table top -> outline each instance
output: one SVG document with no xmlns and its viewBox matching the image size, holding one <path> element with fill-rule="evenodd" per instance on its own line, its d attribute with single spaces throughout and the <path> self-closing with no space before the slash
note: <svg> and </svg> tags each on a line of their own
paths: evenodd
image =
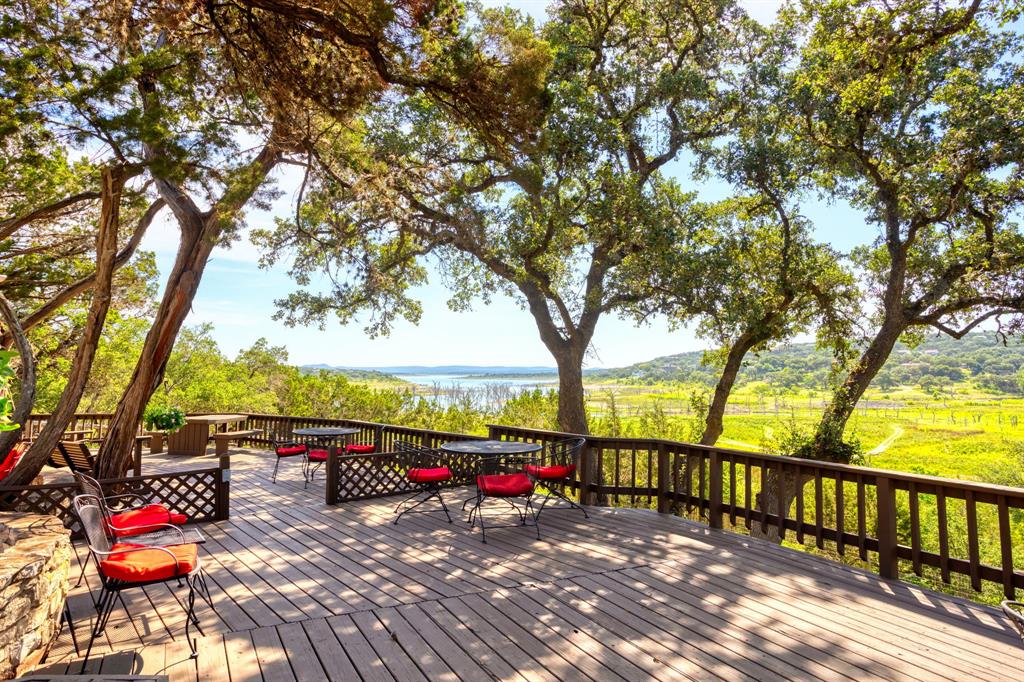
<svg viewBox="0 0 1024 682">
<path fill-rule="evenodd" d="M 234 414 L 213 414 L 209 415 L 204 415 L 186 416 L 186 423 L 195 423 L 218 424 L 242 421 L 246 419 L 248 415 Z"/>
<path fill-rule="evenodd" d="M 310 427 L 306 428 L 293 429 L 292 435 L 303 436 L 327 437 L 332 436 L 344 436 L 356 434 L 360 432 L 360 428 L 338 427 Z"/>
<path fill-rule="evenodd" d="M 496 456 L 512 454 L 524 454 L 538 451 L 542 449 L 542 444 L 517 441 L 491 440 L 469 440 L 465 441 L 453 441 L 442 444 L 439 448 L 448 452 L 467 454 L 474 454 L 486 456 Z"/>
<path fill-rule="evenodd" d="M 202 544 L 206 542 L 205 538 L 197 528 L 191 527 L 181 527 L 181 534 L 169 528 L 138 535 L 131 536 L 131 543 L 150 546 L 170 546 L 184 544 Z"/>
</svg>

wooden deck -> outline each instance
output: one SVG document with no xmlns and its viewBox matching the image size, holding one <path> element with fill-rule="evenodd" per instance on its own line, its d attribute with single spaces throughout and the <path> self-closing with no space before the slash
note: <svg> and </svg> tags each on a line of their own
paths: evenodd
<svg viewBox="0 0 1024 682">
<path fill-rule="evenodd" d="M 203 629 L 198 659 L 189 659 L 184 637 L 183 588 L 164 586 L 124 592 L 127 613 L 119 605 L 88 671 L 116 674 L 164 673 L 176 680 L 502 680 L 650 679 L 803 680 L 931 679 L 1024 680 L 1024 649 L 996 611 L 769 544 L 651 512 L 620 509 L 592 509 L 590 522 L 577 512 L 545 512 L 540 542 L 529 528 L 494 530 L 486 546 L 460 519 L 450 526 L 441 515 L 413 515 L 392 526 L 392 498 L 326 507 L 321 482 L 304 492 L 297 462 L 283 462 L 277 485 L 268 481 L 272 463 L 265 453 L 238 451 L 232 458 L 231 520 L 201 527 L 209 539 L 202 552 L 216 608 L 197 607 Z M 67 629 L 41 670 L 52 673 L 80 671 Z M 69 599 L 83 648 L 93 607 L 86 586 Z"/>
</svg>

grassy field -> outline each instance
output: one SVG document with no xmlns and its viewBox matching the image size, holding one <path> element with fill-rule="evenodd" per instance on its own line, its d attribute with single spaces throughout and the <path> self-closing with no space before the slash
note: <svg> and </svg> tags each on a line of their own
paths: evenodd
<svg viewBox="0 0 1024 682">
<path fill-rule="evenodd" d="M 866 466 L 955 478 L 990 480 L 996 471 L 1005 466 L 1016 448 L 1024 447 L 1024 398 L 988 394 L 968 384 L 956 385 L 950 393 L 936 397 L 910 387 L 868 393 L 849 424 L 847 435 L 860 442 Z M 791 431 L 811 432 L 820 417 L 827 395 L 805 391 L 767 393 L 762 386 L 746 385 L 735 393 L 725 419 L 725 430 L 719 445 L 738 449 L 771 451 Z M 634 431 L 651 411 L 661 411 L 676 434 L 695 420 L 689 400 L 701 388 L 682 386 L 636 386 L 613 384 L 590 385 L 588 406 L 599 424 L 614 414 L 627 431 Z M 638 432 L 630 435 L 654 435 Z"/>
</svg>

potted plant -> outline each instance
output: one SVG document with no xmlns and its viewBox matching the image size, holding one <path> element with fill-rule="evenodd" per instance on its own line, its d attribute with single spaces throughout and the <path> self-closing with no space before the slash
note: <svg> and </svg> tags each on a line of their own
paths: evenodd
<svg viewBox="0 0 1024 682">
<path fill-rule="evenodd" d="M 180 408 L 168 406 L 148 406 L 143 415 L 143 424 L 151 440 L 150 448 L 152 453 L 162 453 L 165 436 L 182 428 L 185 424 L 185 413 Z"/>
</svg>

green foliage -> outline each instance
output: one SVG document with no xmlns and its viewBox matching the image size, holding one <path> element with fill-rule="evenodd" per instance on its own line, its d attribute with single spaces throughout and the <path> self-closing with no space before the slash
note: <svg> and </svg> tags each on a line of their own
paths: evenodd
<svg viewBox="0 0 1024 682">
<path fill-rule="evenodd" d="M 10 367 L 10 361 L 18 355 L 14 351 L 0 351 L 0 431 L 10 431 L 19 428 L 19 424 L 12 422 L 11 417 L 14 411 L 14 403 L 10 396 L 11 387 L 16 377 L 14 370 Z"/>
<path fill-rule="evenodd" d="M 184 411 L 177 407 L 157 405 L 150 405 L 146 409 L 143 415 L 143 424 L 147 430 L 162 431 L 168 433 L 172 433 L 178 430 L 184 426 L 186 422 Z"/>
</svg>

